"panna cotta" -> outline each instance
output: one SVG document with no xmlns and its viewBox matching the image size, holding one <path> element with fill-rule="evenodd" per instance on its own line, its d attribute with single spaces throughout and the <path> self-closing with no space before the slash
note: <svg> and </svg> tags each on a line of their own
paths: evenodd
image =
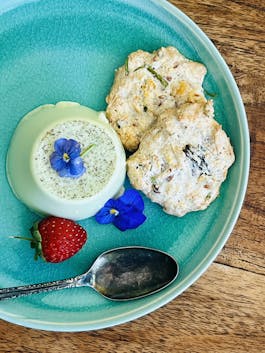
<svg viewBox="0 0 265 353">
<path fill-rule="evenodd" d="M 40 214 L 69 218 L 75 220 L 79 220 L 93 216 L 98 210 L 104 206 L 105 202 L 119 193 L 123 186 L 126 172 L 126 159 L 124 149 L 117 134 L 109 124 L 103 112 L 98 112 L 74 102 L 60 102 L 54 105 L 49 104 L 38 107 L 26 115 L 19 123 L 12 138 L 7 155 L 7 176 L 11 187 L 15 195 L 32 210 Z M 56 152 L 56 141 L 60 141 L 57 147 L 62 154 L 62 159 L 56 162 L 58 166 L 66 164 L 71 158 L 62 150 L 63 143 L 69 141 L 78 143 L 83 167 L 81 175 L 61 175 L 53 166 L 51 156 Z M 57 155 L 55 159 L 61 159 Z"/>
</svg>

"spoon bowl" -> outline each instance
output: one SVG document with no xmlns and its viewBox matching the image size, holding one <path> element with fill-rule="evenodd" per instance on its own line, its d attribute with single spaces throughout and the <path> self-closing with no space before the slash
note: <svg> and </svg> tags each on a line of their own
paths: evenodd
<svg viewBox="0 0 265 353">
<path fill-rule="evenodd" d="M 0 289 L 0 300 L 1 300 L 60 289 L 86 286 L 94 288 L 98 293 L 111 300 L 118 301 L 132 300 L 153 294 L 165 288 L 176 279 L 179 271 L 179 267 L 175 259 L 166 253 L 153 248 L 130 246 L 132 247 L 123 247 L 110 250 L 103 253 L 98 257 L 88 271 L 78 276 L 67 279 L 31 285 Z"/>
</svg>

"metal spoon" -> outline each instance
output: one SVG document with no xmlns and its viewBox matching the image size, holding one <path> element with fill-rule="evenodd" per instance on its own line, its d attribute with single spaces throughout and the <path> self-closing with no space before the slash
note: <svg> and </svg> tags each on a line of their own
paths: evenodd
<svg viewBox="0 0 265 353">
<path fill-rule="evenodd" d="M 123 247 L 107 251 L 101 254 L 95 261 L 90 269 L 85 273 L 75 277 L 67 279 L 44 283 L 0 289 L 0 300 L 19 297 L 26 295 L 60 289 L 86 286 L 91 287 L 108 299 L 117 301 L 130 300 L 143 297 L 154 293 L 164 288 L 174 281 L 178 274 L 178 265 L 174 259 L 169 255 L 159 250 L 143 247 Z"/>
</svg>

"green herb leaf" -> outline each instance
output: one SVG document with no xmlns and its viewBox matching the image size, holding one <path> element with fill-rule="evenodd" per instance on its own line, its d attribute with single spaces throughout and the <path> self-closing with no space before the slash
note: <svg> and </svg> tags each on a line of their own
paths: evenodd
<svg viewBox="0 0 265 353">
<path fill-rule="evenodd" d="M 150 66 L 149 67 L 148 65 L 147 70 L 150 72 L 159 80 L 164 87 L 167 87 L 168 83 L 163 77 L 159 74 Z"/>
<path fill-rule="evenodd" d="M 80 155 L 80 157 L 84 157 L 87 153 L 88 151 L 92 149 L 95 145 L 96 144 L 92 144 L 90 145 L 86 148 L 84 149 Z"/>
<path fill-rule="evenodd" d="M 127 56 L 125 63 L 125 74 L 128 75 L 129 75 L 129 69 L 128 62 L 129 64 L 129 59 Z"/>
<path fill-rule="evenodd" d="M 133 71 L 135 72 L 146 67 L 147 66 L 143 65 L 138 67 Z"/>
<path fill-rule="evenodd" d="M 157 177 L 153 176 L 151 178 L 151 183 L 154 184 L 156 183 L 156 178 Z"/>
</svg>

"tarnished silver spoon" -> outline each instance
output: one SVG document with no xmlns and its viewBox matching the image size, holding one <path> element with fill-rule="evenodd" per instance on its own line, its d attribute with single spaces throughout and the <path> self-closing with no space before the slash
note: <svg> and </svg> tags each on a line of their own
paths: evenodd
<svg viewBox="0 0 265 353">
<path fill-rule="evenodd" d="M 99 293 L 105 297 L 112 300 L 119 301 L 130 300 L 143 297 L 154 293 L 166 287 L 176 279 L 179 270 L 178 265 L 174 258 L 164 252 L 154 249 L 143 247 L 121 247 L 102 253 L 95 261 L 88 271 L 83 274 L 72 278 L 44 283 L 0 289 L 0 300 L 19 297 L 31 294 L 67 288 L 80 287 L 88 286 L 93 288 Z"/>
</svg>

